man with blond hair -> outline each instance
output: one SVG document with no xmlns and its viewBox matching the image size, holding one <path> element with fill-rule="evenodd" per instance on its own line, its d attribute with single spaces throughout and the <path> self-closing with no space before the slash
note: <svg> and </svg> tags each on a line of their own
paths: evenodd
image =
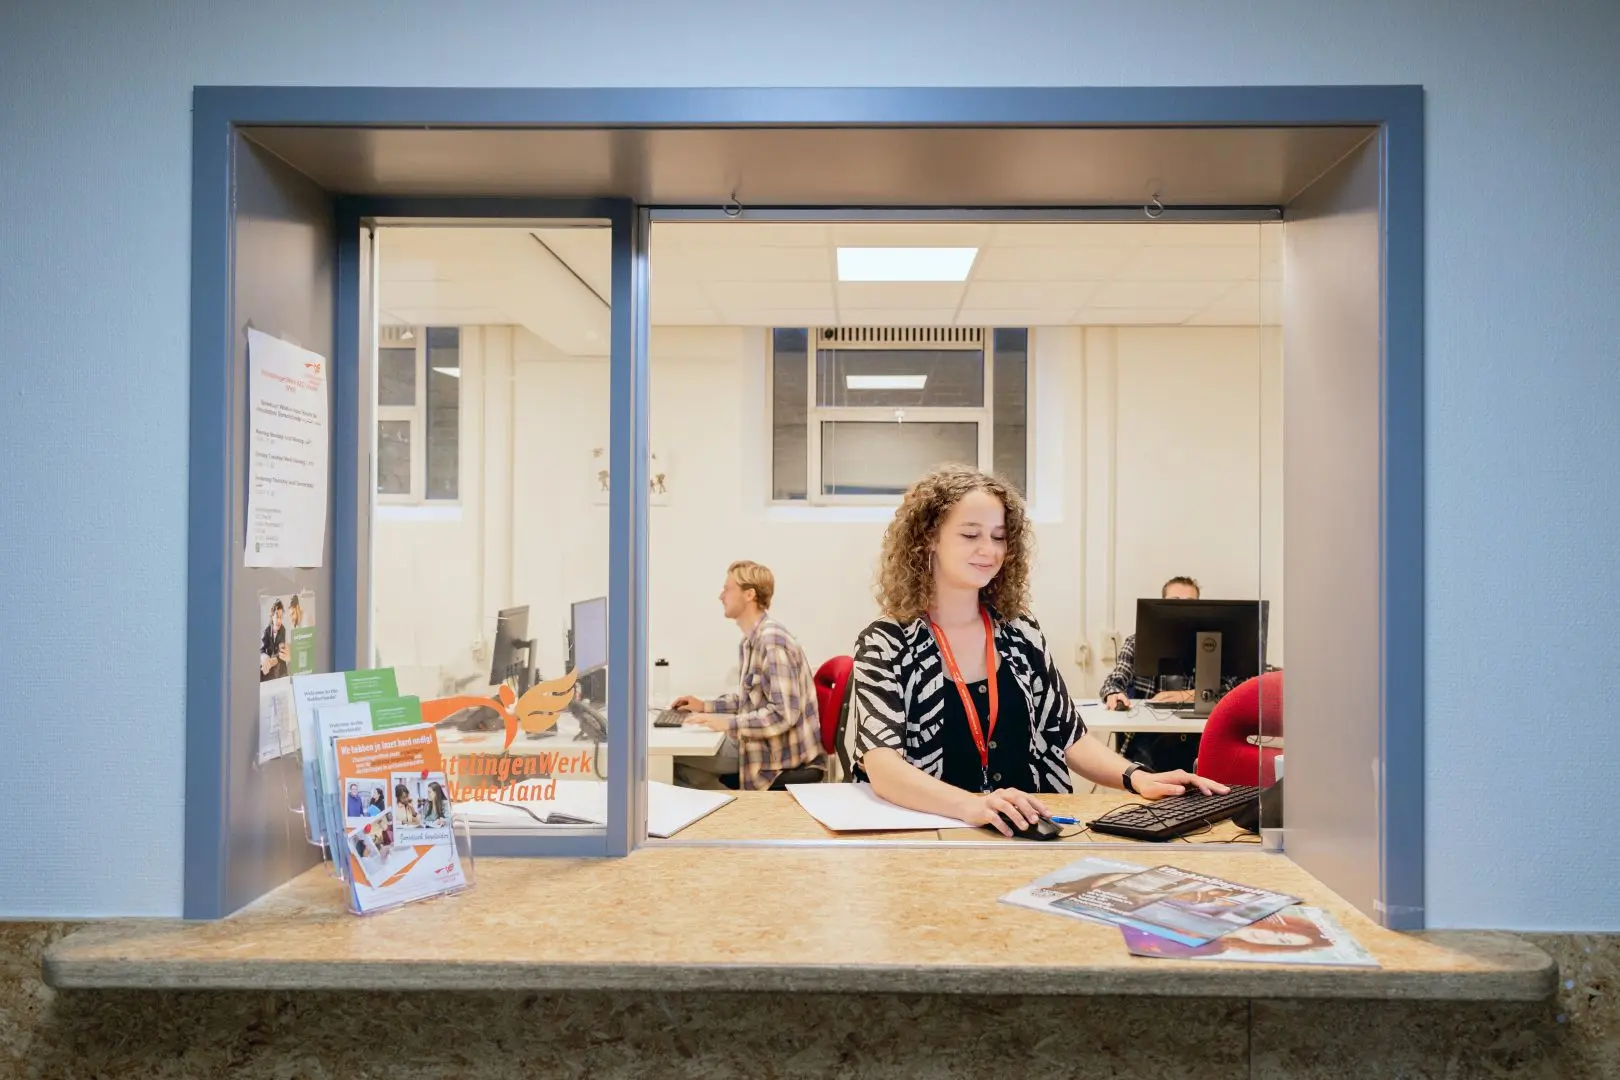
<svg viewBox="0 0 1620 1080">
<path fill-rule="evenodd" d="M 799 642 L 768 613 L 775 589 L 774 575 L 766 566 L 744 559 L 730 564 L 720 596 L 725 616 L 736 623 L 743 636 L 739 648 L 739 690 L 710 701 L 684 694 L 671 707 L 694 714 L 690 723 L 700 724 L 727 736 L 724 745 L 713 758 L 678 758 L 676 779 L 693 787 L 717 787 L 721 777 L 736 776 L 736 785 L 743 790 L 765 790 L 785 771 L 804 768 L 825 769 L 817 702 L 810 664 Z"/>
</svg>

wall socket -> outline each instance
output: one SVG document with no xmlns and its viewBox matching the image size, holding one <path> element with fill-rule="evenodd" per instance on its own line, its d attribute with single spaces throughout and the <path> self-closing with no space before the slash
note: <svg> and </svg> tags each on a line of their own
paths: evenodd
<svg viewBox="0 0 1620 1080">
<path fill-rule="evenodd" d="M 1076 645 L 1075 662 L 1077 666 L 1083 669 L 1089 666 L 1090 662 L 1090 648 L 1084 641 Z"/>
<path fill-rule="evenodd" d="M 482 661 L 484 658 L 484 652 L 485 646 L 484 641 L 481 636 L 474 638 L 471 644 L 471 652 L 472 658 L 476 661 Z"/>
<path fill-rule="evenodd" d="M 1116 630 L 1108 630 L 1103 632 L 1102 637 L 1105 661 L 1113 661 L 1118 657 L 1122 644 L 1122 636 Z"/>
</svg>

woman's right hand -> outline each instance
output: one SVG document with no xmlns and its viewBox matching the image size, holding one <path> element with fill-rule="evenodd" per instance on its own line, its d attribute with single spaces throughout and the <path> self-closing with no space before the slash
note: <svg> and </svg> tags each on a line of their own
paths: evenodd
<svg viewBox="0 0 1620 1080">
<path fill-rule="evenodd" d="M 674 710 L 698 713 L 704 711 L 705 704 L 703 700 L 690 695 L 683 695 L 674 701 L 670 707 Z"/>
<path fill-rule="evenodd" d="M 1125 695 L 1116 692 L 1109 695 L 1105 700 L 1104 704 L 1108 709 L 1118 711 L 1126 711 L 1129 707 L 1129 702 Z"/>
<path fill-rule="evenodd" d="M 961 819 L 973 825 L 991 825 L 1009 838 L 1014 834 L 1007 824 L 1020 829 L 1031 826 L 1039 819 L 1047 816 L 1048 812 L 1042 803 L 1033 796 L 1015 789 L 1006 788 L 983 794 L 971 796 Z"/>
</svg>

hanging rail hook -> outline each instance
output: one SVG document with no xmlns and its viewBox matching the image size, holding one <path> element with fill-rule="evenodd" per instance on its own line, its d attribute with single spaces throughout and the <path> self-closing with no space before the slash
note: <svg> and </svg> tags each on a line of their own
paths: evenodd
<svg viewBox="0 0 1620 1080">
<path fill-rule="evenodd" d="M 1146 217 L 1150 219 L 1158 219 L 1163 215 L 1165 208 L 1158 196 L 1155 194 L 1150 197 L 1150 202 L 1143 207 L 1143 211 Z"/>
<path fill-rule="evenodd" d="M 743 212 L 743 207 L 736 197 L 735 190 L 731 195 L 722 205 L 722 212 L 727 216 L 731 218 L 739 218 Z"/>
</svg>

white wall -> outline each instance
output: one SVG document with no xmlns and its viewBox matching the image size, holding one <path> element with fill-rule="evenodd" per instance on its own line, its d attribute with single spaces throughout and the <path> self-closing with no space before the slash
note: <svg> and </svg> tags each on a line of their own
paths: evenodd
<svg viewBox="0 0 1620 1080">
<path fill-rule="evenodd" d="M 1246 328 L 1062 328 L 1035 331 L 1037 568 L 1034 584 L 1036 610 L 1078 695 L 1091 695 L 1106 673 L 1101 635 L 1109 628 L 1132 631 L 1136 596 L 1156 596 L 1165 577 L 1192 573 L 1212 596 L 1255 598 L 1261 585 L 1261 395 L 1281 384 L 1278 334 Z M 606 441 L 608 379 L 605 359 L 565 357 L 522 328 L 468 330 L 464 347 L 462 521 L 393 520 L 379 525 L 375 583 L 377 643 L 407 685 L 438 693 L 438 670 L 454 676 L 487 670 L 487 660 L 470 649 L 479 627 L 487 640 L 494 610 L 509 603 L 529 604 L 543 672 L 561 671 L 568 602 L 600 594 L 606 587 L 607 507 L 590 495 L 589 454 Z M 763 331 L 728 328 L 656 328 L 651 339 L 653 447 L 671 460 L 670 501 L 651 507 L 650 641 L 654 657 L 670 660 L 676 692 L 714 693 L 727 688 L 736 653 L 737 630 L 720 613 L 717 597 L 729 561 L 749 557 L 772 567 L 779 581 L 773 611 L 798 635 L 813 663 L 850 651 L 856 632 L 876 615 L 870 584 L 889 509 L 782 510 L 768 507 Z M 492 337 L 515 342 L 516 448 L 479 426 L 477 403 L 499 395 L 504 353 L 477 346 Z M 490 491 L 483 503 L 496 518 L 479 527 L 478 454 L 494 469 L 512 468 L 515 499 Z M 485 590 L 478 606 L 477 552 L 487 551 L 486 576 L 512 557 L 511 592 Z M 1264 561 L 1270 577 L 1280 581 L 1281 543 L 1273 542 Z M 1280 536 L 1280 503 L 1270 501 L 1270 533 Z M 1105 555 L 1087 561 L 1081 551 L 1099 536 Z M 1076 645 L 1090 645 L 1090 664 L 1079 666 Z M 1264 434 L 1276 441 L 1281 426 L 1273 421 Z"/>
<path fill-rule="evenodd" d="M 1422 84 L 1425 94 L 1427 637 L 1427 916 L 1432 926 L 1620 929 L 1620 902 L 1594 867 L 1620 863 L 1620 836 L 1600 814 L 1585 820 L 1559 804 L 1563 792 L 1607 791 L 1620 730 L 1601 709 L 1542 710 L 1528 729 L 1517 684 L 1504 687 L 1501 642 L 1511 639 L 1549 687 L 1585 686 L 1620 653 L 1617 624 L 1569 615 L 1620 591 L 1620 489 L 1597 463 L 1620 461 L 1620 375 L 1613 344 L 1620 339 L 1620 209 L 1600 196 L 1603 179 L 1620 173 L 1620 96 L 1613 92 L 1620 8 L 1606 0 L 1540 6 L 1501 0 L 1458 5 L 1389 0 L 1166 0 L 1150 11 L 1122 2 L 849 2 L 533 3 L 454 8 L 429 0 L 378 5 L 189 0 L 160 6 L 91 1 L 0 5 L 0 321 L 9 381 L 0 401 L 0 593 L 0 682 L 9 696 L 0 736 L 0 779 L 13 797 L 12 832 L 29 839 L 0 887 L 0 913 L 67 917 L 180 911 L 184 737 L 191 92 L 194 85 L 435 86 L 1137 86 Z M 96 656 L 94 678 L 138 709 L 63 714 L 62 688 L 83 683 L 85 655 Z M 64 760 L 98 800 L 62 803 L 54 787 Z M 141 648 L 129 649 L 127 625 L 107 611 L 140 612 Z M 101 826 L 108 819 L 141 821 L 142 844 Z"/>
</svg>

